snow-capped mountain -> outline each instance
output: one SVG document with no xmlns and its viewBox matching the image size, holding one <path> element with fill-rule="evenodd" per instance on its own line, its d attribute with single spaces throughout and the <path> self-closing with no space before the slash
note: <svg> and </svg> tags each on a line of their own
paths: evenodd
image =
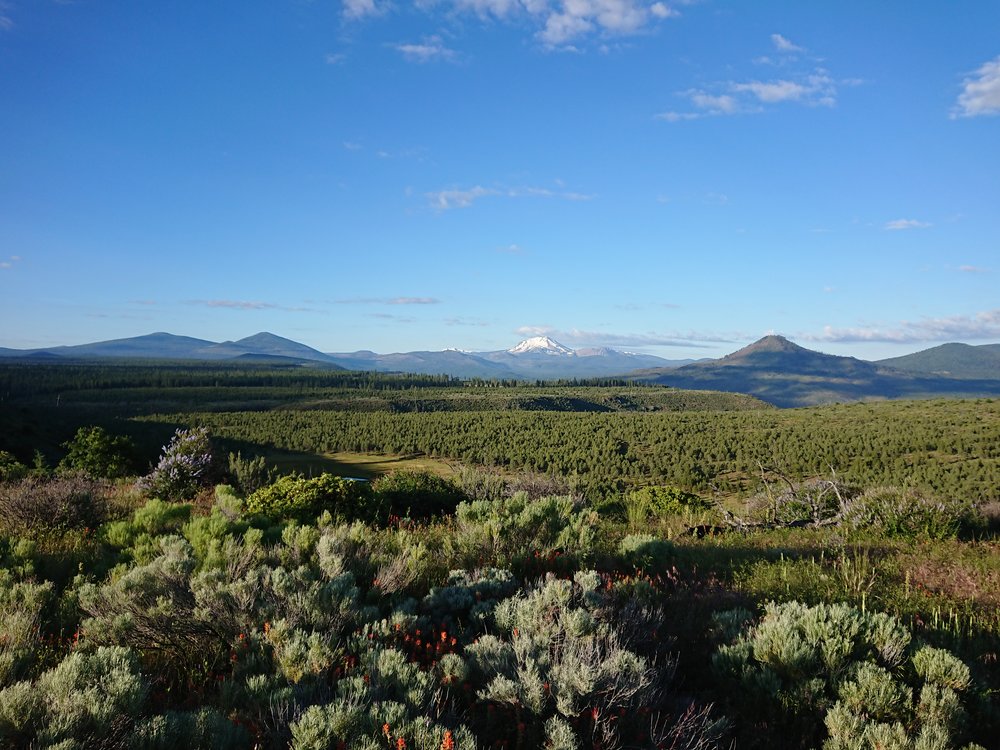
<svg viewBox="0 0 1000 750">
<path fill-rule="evenodd" d="M 248 362 L 296 364 L 344 368 L 353 370 L 431 374 L 446 374 L 462 378 L 508 379 L 564 379 L 620 376 L 640 369 L 672 367 L 685 364 L 691 360 L 672 361 L 649 355 L 627 353 L 608 348 L 574 350 L 546 336 L 528 338 L 510 349 L 474 352 L 451 350 L 380 354 L 370 351 L 343 353 L 324 353 L 302 344 L 270 333 L 263 332 L 237 341 L 215 342 L 163 333 L 89 344 L 33 350 L 0 350 L 0 357 L 48 358 L 54 361 L 106 357 L 128 357 L 225 361 L 236 360 Z"/>
<path fill-rule="evenodd" d="M 577 356 L 575 351 L 546 336 L 539 336 L 526 339 L 520 342 L 515 346 L 507 350 L 508 353 L 516 355 L 525 354 L 541 354 L 557 356 Z"/>
</svg>

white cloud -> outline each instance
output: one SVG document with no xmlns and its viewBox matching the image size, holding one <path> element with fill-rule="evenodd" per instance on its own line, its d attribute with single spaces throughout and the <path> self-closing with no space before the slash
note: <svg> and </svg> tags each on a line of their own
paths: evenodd
<svg viewBox="0 0 1000 750">
<path fill-rule="evenodd" d="M 199 304 L 213 308 L 222 308 L 246 310 L 255 310 L 274 309 L 279 307 L 272 303 L 257 301 L 217 300 L 206 300 L 204 301 L 197 301 L 192 304 Z"/>
<path fill-rule="evenodd" d="M 383 14 L 386 9 L 382 4 L 378 4 L 373 0 L 343 0 L 343 14 L 345 18 L 352 19 L 360 19 Z"/>
<path fill-rule="evenodd" d="M 866 326 L 851 328 L 824 327 L 822 334 L 802 337 L 808 340 L 843 343 L 860 342 L 878 342 L 901 343 L 1000 339 L 1000 309 L 993 309 L 966 316 L 960 315 L 938 318 L 925 318 L 915 322 L 904 321 L 892 327 L 876 326 Z"/>
<path fill-rule="evenodd" d="M 517 335 L 530 337 L 539 336 L 545 336 L 550 334 L 557 333 L 556 329 L 549 326 L 521 326 L 514 331 Z"/>
<path fill-rule="evenodd" d="M 718 85 L 727 93 L 713 93 L 698 89 L 689 90 L 683 93 L 697 110 L 686 112 L 670 111 L 658 114 L 655 118 L 673 122 L 697 119 L 710 116 L 744 114 L 760 112 L 763 105 L 772 105 L 784 102 L 795 102 L 807 105 L 835 106 L 837 92 L 836 83 L 821 69 L 798 80 L 781 79 L 772 81 L 724 82 Z"/>
<path fill-rule="evenodd" d="M 13 268 L 13 266 L 21 260 L 21 257 L 17 255 L 13 255 L 4 260 L 0 260 L 0 269 L 8 269 Z"/>
<path fill-rule="evenodd" d="M 523 10 L 531 12 L 531 8 L 536 5 L 532 3 L 523 3 L 518 0 L 454 0 L 454 4 L 457 9 L 471 12 L 482 18 L 493 17 L 499 19 L 507 18 Z"/>
<path fill-rule="evenodd" d="M 467 208 L 480 198 L 488 196 L 500 196 L 512 198 L 530 197 L 555 198 L 572 201 L 585 201 L 590 200 L 595 196 L 571 191 L 554 191 L 548 188 L 527 186 L 500 188 L 489 188 L 478 185 L 468 189 L 450 189 L 429 192 L 425 194 L 432 208 L 441 211 L 449 210 L 455 208 Z"/>
<path fill-rule="evenodd" d="M 732 90 L 738 92 L 750 92 L 762 102 L 772 103 L 790 100 L 799 100 L 809 92 L 806 86 L 792 81 L 780 80 L 769 82 L 752 81 L 748 83 L 736 83 L 732 85 Z"/>
<path fill-rule="evenodd" d="M 775 33 L 771 35 L 771 39 L 776 49 L 781 52 L 790 53 L 805 51 L 802 47 L 796 45 L 779 33 Z"/>
<path fill-rule="evenodd" d="M 712 95 L 702 91 L 691 91 L 690 96 L 693 104 L 700 109 L 712 114 L 730 114 L 735 112 L 740 108 L 735 98 L 730 95 Z"/>
<path fill-rule="evenodd" d="M 274 310 L 290 312 L 318 312 L 317 310 L 305 307 L 293 307 L 280 305 L 275 303 L 260 301 L 251 301 L 220 299 L 213 300 L 190 300 L 186 304 L 203 306 L 218 309 L 226 309 L 252 311 L 267 310 Z"/>
<path fill-rule="evenodd" d="M 625 35 L 637 33 L 655 21 L 680 15 L 662 1 L 647 5 L 637 0 L 561 0 L 559 11 L 548 9 L 544 27 L 538 34 L 540 40 L 548 46 L 562 46 L 593 31 L 609 35 Z"/>
<path fill-rule="evenodd" d="M 658 18 L 663 19 L 674 17 L 678 17 L 681 13 L 671 8 L 662 2 L 657 2 L 650 6 L 650 11 L 652 15 Z"/>
<path fill-rule="evenodd" d="M 421 43 L 404 43 L 391 45 L 411 62 L 426 63 L 437 60 L 452 61 L 457 56 L 455 51 L 445 46 L 439 36 L 433 36 L 425 37 Z"/>
<path fill-rule="evenodd" d="M 431 297 L 397 297 L 386 300 L 387 304 L 394 305 L 427 305 L 438 304 L 441 302 L 439 299 Z"/>
<path fill-rule="evenodd" d="M 895 219 L 897 220 L 888 221 L 883 228 L 890 231 L 898 231 L 902 230 L 927 228 L 933 225 L 929 223 L 913 219 Z"/>
<path fill-rule="evenodd" d="M 9 12 L 12 6 L 11 3 L 0 1 L 0 31 L 10 31 L 15 25 L 12 17 Z"/>
<path fill-rule="evenodd" d="M 997 58 L 982 65 L 976 72 L 975 76 L 966 78 L 963 84 L 963 89 L 954 108 L 951 113 L 951 118 L 1000 114 L 1000 55 Z"/>
<path fill-rule="evenodd" d="M 402 296 L 393 298 L 371 297 L 344 298 L 333 300 L 334 304 L 353 305 L 367 305 L 371 304 L 380 305 L 431 305 L 441 303 L 441 300 L 433 297 L 423 297 Z"/>
<path fill-rule="evenodd" d="M 678 122 L 698 119 L 706 115 L 703 113 L 668 111 L 667 112 L 659 113 L 654 116 L 654 119 L 658 119 L 670 122 Z"/>
<path fill-rule="evenodd" d="M 336 65 L 342 62 L 346 59 L 346 53 L 327 53 L 324 57 L 325 63 L 329 65 Z"/>
<path fill-rule="evenodd" d="M 565 51 L 577 51 L 573 43 L 594 35 L 602 37 L 630 35 L 640 33 L 667 19 L 677 17 L 680 13 L 663 0 L 545 0 L 415 0 L 415 8 L 429 14 L 445 4 L 456 14 L 471 14 L 483 20 L 512 21 L 522 20 L 536 29 L 535 36 L 544 46 Z M 343 0 L 343 17 L 355 20 L 387 13 L 393 6 L 385 0 Z M 683 0 L 679 0 L 678 4 L 691 4 Z"/>
<path fill-rule="evenodd" d="M 835 104 L 836 88 L 834 81 L 820 68 L 798 81 L 781 79 L 773 81 L 753 81 L 742 83 L 729 83 L 730 90 L 737 93 L 749 93 L 761 103 L 771 104 L 787 101 L 794 101 L 831 106 Z"/>
<path fill-rule="evenodd" d="M 444 325 L 453 326 L 487 327 L 491 324 L 487 321 L 474 318 L 451 317 L 443 319 Z"/>
<path fill-rule="evenodd" d="M 672 122 L 679 122 L 711 116 L 745 114 L 761 112 L 769 106 L 790 102 L 811 106 L 836 106 L 839 85 L 856 85 L 857 81 L 836 81 L 825 68 L 814 67 L 804 68 L 797 71 L 789 70 L 795 64 L 795 57 L 782 58 L 781 62 L 788 74 L 781 78 L 770 80 L 721 80 L 705 88 L 690 89 L 678 93 L 689 100 L 693 108 L 689 111 L 672 110 L 657 114 L 654 118 Z M 800 49 L 776 33 L 771 39 L 783 52 Z M 754 62 L 774 63 L 771 58 L 758 58 Z"/>
<path fill-rule="evenodd" d="M 697 119 L 708 116 L 735 114 L 742 110 L 739 102 L 732 96 L 728 94 L 715 95 L 701 90 L 693 89 L 684 93 L 690 98 L 693 105 L 701 111 L 694 112 L 685 112 L 669 111 L 655 115 L 655 119 L 660 119 L 670 122 L 677 122 Z"/>
<path fill-rule="evenodd" d="M 476 186 L 466 190 L 456 189 L 444 190 L 426 193 L 426 196 L 434 208 L 441 211 L 457 208 L 467 208 L 480 198 L 489 195 L 496 195 L 498 191 L 480 186 Z"/>
<path fill-rule="evenodd" d="M 986 274 L 991 273 L 991 270 L 986 268 L 970 265 L 963 265 L 958 267 L 958 271 L 965 273 L 982 274 Z"/>
</svg>

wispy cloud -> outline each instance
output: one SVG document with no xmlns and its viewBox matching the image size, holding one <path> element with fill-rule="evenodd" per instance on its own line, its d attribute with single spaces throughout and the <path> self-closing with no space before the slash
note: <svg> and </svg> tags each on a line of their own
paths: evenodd
<svg viewBox="0 0 1000 750">
<path fill-rule="evenodd" d="M 731 83 L 731 89 L 738 93 L 750 93 L 759 101 L 763 103 L 774 103 L 786 101 L 799 101 L 813 92 L 817 89 L 798 82 L 787 80 L 777 80 L 773 81 L 752 81 L 744 83 Z"/>
<path fill-rule="evenodd" d="M 576 328 L 564 330 L 548 326 L 534 326 L 520 326 L 514 332 L 520 336 L 548 336 L 564 344 L 576 347 L 585 346 L 624 347 L 663 347 L 710 348 L 710 344 L 731 343 L 741 338 L 723 337 L 715 334 L 693 333 L 661 333 L 657 332 L 641 333 L 613 333 L 582 330 Z"/>
<path fill-rule="evenodd" d="M 552 49 L 577 49 L 575 45 L 594 39 L 603 40 L 646 32 L 665 20 L 679 16 L 679 12 L 662 0 L 651 2 L 647 0 L 417 0 L 415 8 L 429 14 L 446 5 L 454 17 L 466 14 L 475 16 L 481 21 L 519 22 L 533 30 L 534 38 L 544 47 Z M 343 0 L 343 14 L 346 19 L 358 20 L 390 12 L 394 7 L 384 0 Z M 601 42 L 599 47 L 606 50 L 607 42 Z M 435 47 L 425 42 L 420 46 Z"/>
<path fill-rule="evenodd" d="M 440 304 L 441 300 L 431 297 L 397 297 L 387 300 L 387 304 L 394 305 L 427 305 Z"/>
<path fill-rule="evenodd" d="M 491 324 L 487 321 L 474 318 L 455 317 L 445 318 L 444 321 L 445 325 L 452 326 L 483 327 L 487 327 Z"/>
<path fill-rule="evenodd" d="M 414 318 L 405 316 L 402 316 L 390 313 L 378 312 L 373 313 L 368 313 L 366 316 L 371 318 L 391 321 L 399 323 L 411 323 L 416 322 Z"/>
<path fill-rule="evenodd" d="M 467 208 L 482 197 L 495 196 L 514 198 L 531 197 L 548 198 L 554 198 L 572 201 L 584 201 L 591 200 L 594 196 L 577 192 L 562 190 L 552 190 L 547 188 L 530 186 L 510 187 L 486 187 L 478 185 L 465 189 L 448 189 L 424 193 L 432 208 L 442 211 L 458 208 Z"/>
<path fill-rule="evenodd" d="M 421 43 L 401 43 L 390 45 L 403 55 L 406 60 L 422 64 L 437 61 L 454 61 L 457 55 L 455 51 L 445 46 L 440 36 L 435 35 L 424 38 Z"/>
<path fill-rule="evenodd" d="M 824 327 L 822 334 L 802 336 L 807 340 L 846 343 L 867 342 L 902 343 L 1000 339 L 1000 308 L 967 315 L 959 315 L 940 318 L 926 318 L 916 321 L 903 321 L 896 325 L 884 326 L 877 325 L 848 328 Z"/>
<path fill-rule="evenodd" d="M 324 57 L 325 63 L 329 65 L 335 65 L 339 64 L 344 61 L 347 57 L 345 53 L 327 53 Z"/>
<path fill-rule="evenodd" d="M 962 91 L 955 106 L 950 113 L 951 118 L 983 116 L 1000 114 L 1000 56 L 993 60 L 985 63 L 973 75 L 966 78 L 963 83 Z"/>
<path fill-rule="evenodd" d="M 381 15 L 388 10 L 388 5 L 383 3 L 376 3 L 375 0 L 343 0 L 343 16 L 348 19 L 353 20 L 357 20 L 369 17 Z"/>
<path fill-rule="evenodd" d="M 524 255 L 526 251 L 520 246 L 516 244 L 511 244 L 509 245 L 500 247 L 496 249 L 496 252 L 509 255 Z"/>
<path fill-rule="evenodd" d="M 0 31 L 8 31 L 14 28 L 14 21 L 12 16 L 10 13 L 12 7 L 11 3 L 5 2 L 0 2 Z"/>
<path fill-rule="evenodd" d="M 992 273 L 990 269 L 985 268 L 972 265 L 962 265 L 958 267 L 959 271 L 964 273 L 981 274 L 985 274 Z"/>
<path fill-rule="evenodd" d="M 154 319 L 153 316 L 134 313 L 117 313 L 95 312 L 88 312 L 83 314 L 88 318 L 99 319 L 126 320 L 141 320 L 146 321 Z"/>
<path fill-rule="evenodd" d="M 0 260 L 0 269 L 10 269 L 21 260 L 21 256 L 13 255 L 4 260 Z"/>
<path fill-rule="evenodd" d="M 500 194 L 498 190 L 477 186 L 466 189 L 449 189 L 425 193 L 433 208 L 442 211 L 457 208 L 465 208 L 470 206 L 481 197 Z"/>
<path fill-rule="evenodd" d="M 333 300 L 334 304 L 351 305 L 429 305 L 440 304 L 442 300 L 432 297 L 398 296 L 400 297 L 367 297 L 345 298 Z"/>
<path fill-rule="evenodd" d="M 194 300 L 191 304 L 206 306 L 212 308 L 221 308 L 245 310 L 256 310 L 277 309 L 278 306 L 272 303 L 257 301 L 219 300 Z"/>
<path fill-rule="evenodd" d="M 930 223 L 913 219 L 898 219 L 886 222 L 883 229 L 890 231 L 897 231 L 913 229 L 922 229 L 932 226 Z"/>
<path fill-rule="evenodd" d="M 678 92 L 679 96 L 686 98 L 694 109 L 666 111 L 656 114 L 655 118 L 670 122 L 690 121 L 708 117 L 759 113 L 774 105 L 791 102 L 807 106 L 832 107 L 836 105 L 839 87 L 843 85 L 858 85 L 858 81 L 837 81 L 825 68 L 816 66 L 814 59 L 808 66 L 796 65 L 798 59 L 790 54 L 805 50 L 779 34 L 772 34 L 771 41 L 783 55 L 776 61 L 767 57 L 757 57 L 754 62 L 788 65 L 785 76 L 768 80 L 751 79 L 747 80 L 732 79 L 719 81 L 706 87 L 692 88 Z"/>
<path fill-rule="evenodd" d="M 803 52 L 805 49 L 793 43 L 789 39 L 778 33 L 773 33 L 770 38 L 775 47 L 779 52 L 790 53 Z"/>
<path fill-rule="evenodd" d="M 250 311 L 273 310 L 291 312 L 317 312 L 314 308 L 287 306 L 274 303 L 262 301 L 233 300 L 223 299 L 215 299 L 213 300 L 190 300 L 186 304 L 218 309 L 224 309 Z"/>
</svg>

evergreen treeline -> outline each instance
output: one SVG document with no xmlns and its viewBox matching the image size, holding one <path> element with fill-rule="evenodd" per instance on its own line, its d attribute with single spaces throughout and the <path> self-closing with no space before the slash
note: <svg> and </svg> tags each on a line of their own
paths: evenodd
<svg viewBox="0 0 1000 750">
<path fill-rule="evenodd" d="M 697 490 L 735 491 L 757 481 L 762 465 L 796 477 L 836 475 L 856 484 L 914 486 L 971 500 L 996 499 L 1000 493 L 1000 400 L 887 402 L 784 411 L 774 410 L 663 413 L 447 412 L 412 414 L 278 411 L 187 414 L 149 418 L 177 424 L 205 424 L 217 436 L 284 450 L 310 452 L 354 451 L 399 454 L 421 453 L 476 464 L 576 476 L 596 490 L 621 487 L 625 484 L 673 484 Z"/>
</svg>

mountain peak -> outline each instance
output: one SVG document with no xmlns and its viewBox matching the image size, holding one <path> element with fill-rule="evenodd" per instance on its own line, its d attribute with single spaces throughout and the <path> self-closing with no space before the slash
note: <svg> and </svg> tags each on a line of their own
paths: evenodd
<svg viewBox="0 0 1000 750">
<path fill-rule="evenodd" d="M 270 332 L 260 332 L 234 342 L 225 342 L 214 347 L 218 351 L 224 351 L 234 356 L 247 353 L 273 355 L 311 360 L 329 360 L 326 355 L 304 344 L 277 335 Z"/>
<path fill-rule="evenodd" d="M 574 356 L 575 352 L 571 349 L 561 344 L 546 336 L 537 336 L 523 340 L 514 347 L 506 351 L 511 354 L 527 354 L 529 353 L 568 356 Z"/>
<path fill-rule="evenodd" d="M 741 349 L 726 356 L 725 359 L 734 358 L 742 358 L 752 354 L 763 353 L 797 353 L 809 351 L 780 335 L 771 334 L 763 337 L 757 341 Z"/>
<path fill-rule="evenodd" d="M 266 331 L 262 331 L 234 342 L 235 343 L 249 345 L 260 343 L 289 343 L 291 340 Z"/>
</svg>

